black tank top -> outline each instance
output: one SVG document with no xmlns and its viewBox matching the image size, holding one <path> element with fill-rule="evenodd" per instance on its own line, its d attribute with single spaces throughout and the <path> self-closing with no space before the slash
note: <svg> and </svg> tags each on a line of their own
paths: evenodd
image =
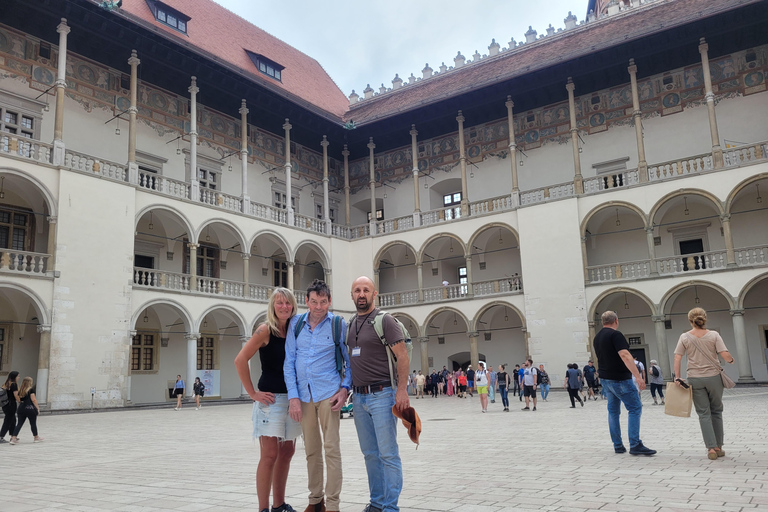
<svg viewBox="0 0 768 512">
<path fill-rule="evenodd" d="M 287 393 L 287 390 L 284 378 L 283 367 L 285 356 L 285 343 L 286 339 L 276 336 L 270 331 L 269 343 L 259 349 L 262 373 L 258 383 L 258 389 L 263 392 L 280 393 Z"/>
</svg>

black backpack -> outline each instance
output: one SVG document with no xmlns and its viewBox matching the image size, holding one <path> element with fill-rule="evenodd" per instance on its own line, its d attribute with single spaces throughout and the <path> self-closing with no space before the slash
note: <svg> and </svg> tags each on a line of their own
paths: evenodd
<svg viewBox="0 0 768 512">
<path fill-rule="evenodd" d="M 660 374 L 658 367 L 654 365 L 651 370 L 652 374 L 654 377 L 658 377 Z"/>
<path fill-rule="evenodd" d="M 9 395 L 6 389 L 2 388 L 0 388 L 0 408 L 4 407 L 10 402 Z"/>
<path fill-rule="evenodd" d="M 542 376 L 540 371 L 534 368 L 531 369 L 536 372 L 536 383 L 537 385 L 541 385 L 542 383 Z"/>
</svg>

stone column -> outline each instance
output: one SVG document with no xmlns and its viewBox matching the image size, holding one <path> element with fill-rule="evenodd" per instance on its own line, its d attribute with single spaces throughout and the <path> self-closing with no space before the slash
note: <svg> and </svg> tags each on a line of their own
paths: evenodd
<svg viewBox="0 0 768 512">
<path fill-rule="evenodd" d="M 579 149 L 578 144 L 579 140 L 578 135 L 578 129 L 576 117 L 576 111 L 574 94 L 575 86 L 570 76 L 568 80 L 566 87 L 568 94 L 569 104 L 570 120 L 571 130 L 570 128 L 574 162 L 574 188 L 575 194 L 583 194 L 583 178 L 581 172 Z"/>
<path fill-rule="evenodd" d="M 367 146 L 369 150 L 369 176 L 370 198 L 370 209 L 371 213 L 370 226 L 370 233 L 372 237 L 376 232 L 376 208 L 375 183 L 374 150 L 376 146 L 373 142 L 373 137 L 370 137 Z"/>
<path fill-rule="evenodd" d="M 423 375 L 428 376 L 429 374 L 429 364 L 428 337 L 419 337 L 420 346 L 421 364 L 421 370 Z"/>
<path fill-rule="evenodd" d="M 290 261 L 286 262 L 287 268 L 287 288 L 292 291 L 294 290 L 294 266 L 295 266 L 294 262 Z"/>
<path fill-rule="evenodd" d="M 290 131 L 292 127 L 287 117 L 283 126 L 282 126 L 285 131 L 285 162 L 284 166 L 285 170 L 286 188 L 286 201 L 287 223 L 290 227 L 294 225 L 294 213 L 292 205 L 292 171 L 290 147 Z"/>
<path fill-rule="evenodd" d="M 418 300 L 421 304 L 424 300 L 423 281 L 423 263 L 417 263 L 417 273 L 418 295 Z"/>
<path fill-rule="evenodd" d="M 599 364 L 593 345 L 593 341 L 595 337 L 596 333 L 596 322 L 592 321 L 588 321 L 588 331 L 587 350 L 595 366 L 599 368 Z"/>
<path fill-rule="evenodd" d="M 459 110 L 456 119 L 458 123 L 458 136 L 460 160 L 461 178 L 462 194 L 460 210 L 462 218 L 469 215 L 468 189 L 467 185 L 466 158 L 464 134 L 464 128 L 463 124 L 465 120 L 461 110 Z"/>
<path fill-rule="evenodd" d="M 57 217 L 47 216 L 48 228 L 47 251 L 50 256 L 46 270 L 46 272 L 55 272 L 56 268 L 56 238 Z"/>
<path fill-rule="evenodd" d="M 373 270 L 374 276 L 374 287 L 377 291 L 378 290 L 380 285 L 380 270 L 381 269 L 377 268 Z"/>
<path fill-rule="evenodd" d="M 50 353 L 51 349 L 51 325 L 36 325 L 37 332 L 40 334 L 38 361 L 38 369 L 36 379 L 36 397 L 39 404 L 47 403 L 49 383 Z"/>
<path fill-rule="evenodd" d="M 719 136 L 715 111 L 714 96 L 708 58 L 708 45 L 702 36 L 698 49 L 701 55 L 703 76 L 705 83 L 705 96 L 707 105 L 709 120 L 712 148 L 713 162 L 714 168 L 722 168 L 724 164 L 723 153 L 719 141 Z"/>
<path fill-rule="evenodd" d="M 128 172 L 129 182 L 134 184 L 138 184 L 138 165 L 136 162 L 136 122 L 138 110 L 137 105 L 138 73 L 137 68 L 141 61 L 137 57 L 136 50 L 132 50 L 128 63 L 130 66 L 130 106 L 128 110 L 129 114 Z"/>
<path fill-rule="evenodd" d="M 652 320 L 654 323 L 655 332 L 657 343 L 658 359 L 665 381 L 672 381 L 672 376 L 673 368 L 670 363 L 670 359 L 667 341 L 665 322 L 665 317 L 663 316 L 652 316 Z"/>
<path fill-rule="evenodd" d="M 190 199 L 193 201 L 200 201 L 200 196 L 197 165 L 197 109 L 196 94 L 200 91 L 196 84 L 196 76 L 191 76 L 191 84 L 187 91 L 190 93 L 190 140 L 189 167 Z"/>
<path fill-rule="evenodd" d="M 241 147 L 240 152 L 242 180 L 242 213 L 249 213 L 250 209 L 250 198 L 248 194 L 248 141 L 247 137 L 248 127 L 247 115 L 250 111 L 246 106 L 246 100 L 242 98 L 239 112 L 241 115 Z"/>
<path fill-rule="evenodd" d="M 188 243 L 189 253 L 189 264 L 190 284 L 189 282 L 190 291 L 197 291 L 197 250 L 199 245 L 195 243 Z"/>
<path fill-rule="evenodd" d="M 735 255 L 730 222 L 731 214 L 722 214 L 720 218 L 723 229 L 723 233 L 726 246 L 727 260 L 727 267 L 731 268 L 736 267 Z"/>
<path fill-rule="evenodd" d="M 249 274 L 250 270 L 249 266 L 250 254 L 243 253 L 241 254 L 243 261 L 243 269 L 244 297 L 249 297 Z"/>
<path fill-rule="evenodd" d="M 653 226 L 645 228 L 650 262 L 650 274 L 654 276 L 658 275 L 658 269 L 657 264 L 655 260 L 655 244 L 654 239 Z"/>
<path fill-rule="evenodd" d="M 323 140 L 320 142 L 323 149 L 323 219 L 325 223 L 326 232 L 327 236 L 331 234 L 331 225 L 329 203 L 329 187 L 328 154 L 327 148 L 329 144 L 327 140 L 327 136 L 323 134 Z"/>
<path fill-rule="evenodd" d="M 325 268 L 324 266 L 323 270 L 324 280 L 328 285 L 331 292 L 333 292 L 332 279 L 332 269 L 330 268 Z"/>
<path fill-rule="evenodd" d="M 584 264 L 584 276 L 585 282 L 589 282 L 589 274 L 588 267 L 587 250 L 586 245 L 587 237 L 585 236 L 580 237 L 581 243 L 581 248 L 582 256 Z"/>
<path fill-rule="evenodd" d="M 249 396 L 244 386 L 241 381 L 241 393 L 240 397 L 243 398 L 249 398 Z M 240 338 L 241 344 L 241 349 L 244 348 L 249 339 L 248 337 L 242 337 Z M 251 365 L 250 364 L 250 359 L 247 363 L 248 365 L 248 370 L 250 376 Z"/>
<path fill-rule="evenodd" d="M 474 297 L 473 283 L 472 274 L 472 259 L 471 254 L 467 254 L 465 257 L 467 273 L 467 295 L 470 299 Z"/>
<path fill-rule="evenodd" d="M 477 368 L 479 360 L 478 342 L 479 332 L 475 331 L 467 332 L 467 334 L 470 340 L 470 358 L 473 368 Z"/>
<path fill-rule="evenodd" d="M 349 173 L 349 163 L 348 159 L 350 154 L 348 147 L 345 143 L 342 153 L 344 161 L 344 176 L 345 208 L 345 225 L 349 227 L 351 223 L 350 216 L 350 196 Z"/>
<path fill-rule="evenodd" d="M 628 71 L 630 75 L 632 99 L 633 105 L 633 120 L 635 128 L 638 154 L 638 172 L 640 183 L 648 182 L 648 170 L 644 147 L 644 141 L 642 121 L 637 82 L 636 74 L 637 70 L 634 59 L 630 59 L 629 64 Z"/>
<path fill-rule="evenodd" d="M 514 104 L 510 96 L 507 96 L 507 100 L 505 104 L 507 108 L 507 114 L 509 138 L 509 145 L 508 145 L 511 161 L 512 187 L 511 197 L 513 206 L 519 206 L 520 202 L 519 194 L 518 175 L 518 166 L 516 154 L 516 144 L 514 126 L 513 110 Z"/>
<path fill-rule="evenodd" d="M 64 164 L 65 156 L 65 145 L 63 139 L 64 99 L 66 84 L 66 67 L 67 45 L 67 35 L 71 30 L 67 23 L 65 18 L 61 18 L 61 23 L 56 27 L 59 34 L 59 48 L 57 70 L 57 78 L 55 84 L 55 116 L 54 129 L 53 152 L 53 165 L 60 166 Z"/>
<path fill-rule="evenodd" d="M 755 382 L 752 371 L 748 345 L 747 341 L 743 309 L 736 309 L 730 311 L 732 318 L 733 327 L 736 350 L 736 362 L 739 372 L 739 378 L 738 382 L 743 383 L 748 383 Z"/>
<path fill-rule="evenodd" d="M 197 375 L 197 340 L 201 337 L 201 333 L 188 333 L 184 336 L 187 341 L 187 366 L 186 371 L 187 375 L 183 377 L 186 387 L 185 391 L 186 391 L 189 397 L 194 395 L 193 386 L 194 380 Z"/>
<path fill-rule="evenodd" d="M 417 138 L 418 132 L 415 128 L 415 124 L 413 123 L 410 131 L 411 139 L 412 165 L 413 186 L 414 194 L 414 208 L 413 219 L 414 227 L 418 227 L 421 225 L 420 206 L 419 175 L 418 145 Z"/>
</svg>

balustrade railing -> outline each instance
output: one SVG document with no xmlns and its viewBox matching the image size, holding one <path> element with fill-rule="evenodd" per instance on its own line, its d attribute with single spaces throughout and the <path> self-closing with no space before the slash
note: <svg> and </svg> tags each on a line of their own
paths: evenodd
<svg viewBox="0 0 768 512">
<path fill-rule="evenodd" d="M 379 302 L 379 306 L 384 307 L 390 307 L 403 305 L 418 304 L 419 302 L 419 294 L 418 290 L 409 290 L 403 291 L 378 294 Z"/>
<path fill-rule="evenodd" d="M 227 210 L 237 212 L 242 212 L 242 198 L 240 197 L 234 196 L 219 192 L 217 196 L 217 205 Z"/>
<path fill-rule="evenodd" d="M 51 157 L 53 149 L 52 145 L 24 137 L 19 137 L 18 135 L 5 132 L 0 132 L 0 152 L 10 155 L 32 160 L 39 163 L 51 163 Z"/>
<path fill-rule="evenodd" d="M 725 250 L 697 254 L 693 254 L 656 259 L 659 274 L 664 275 L 703 270 L 709 270 L 725 268 L 727 263 L 726 252 Z"/>
<path fill-rule="evenodd" d="M 322 234 L 325 234 L 325 222 L 324 220 L 302 215 L 298 214 L 294 214 L 294 226 L 304 230 L 310 231 Z"/>
<path fill-rule="evenodd" d="M 127 181 L 127 166 L 105 160 L 97 159 L 88 155 L 72 151 L 68 149 L 65 150 L 64 167 L 71 169 L 96 174 L 114 180 L 123 182 Z"/>
<path fill-rule="evenodd" d="M 190 282 L 191 276 L 188 274 L 177 273 L 136 267 L 134 269 L 134 277 L 133 281 L 135 285 L 160 288 L 165 289 L 179 291 L 190 291 Z"/>
<path fill-rule="evenodd" d="M 439 210 L 433 210 L 421 212 L 421 223 L 423 226 L 430 225 L 442 222 L 445 220 L 444 212 L 443 208 Z"/>
<path fill-rule="evenodd" d="M 7 271 L 25 274 L 44 275 L 48 270 L 48 266 L 49 254 L 3 249 L 0 252 L 0 271 Z"/>
<path fill-rule="evenodd" d="M 250 214 L 258 218 L 283 224 L 287 222 L 287 211 L 283 209 L 268 205 L 252 202 L 250 203 Z"/>
<path fill-rule="evenodd" d="M 728 148 L 723 151 L 724 165 L 728 167 L 738 166 L 744 163 L 749 163 L 756 162 L 768 159 L 768 142 L 758 142 L 732 148 Z"/>
<path fill-rule="evenodd" d="M 144 189 L 154 191 L 172 197 L 182 199 L 189 199 L 189 193 L 190 187 L 187 183 L 162 176 L 158 174 L 139 170 L 138 186 Z"/>
<path fill-rule="evenodd" d="M 411 229 L 413 228 L 413 215 L 405 216 L 376 222 L 377 234 L 382 234 Z"/>
<path fill-rule="evenodd" d="M 513 205 L 511 194 L 473 202 L 469 203 L 470 215 L 480 215 L 512 209 Z"/>
<path fill-rule="evenodd" d="M 505 293 L 516 293 L 522 291 L 522 283 L 519 277 L 515 277 L 498 279 L 476 282 L 472 284 L 474 295 L 479 296 L 491 295 Z"/>
<path fill-rule="evenodd" d="M 638 171 L 633 169 L 611 174 L 602 175 L 594 177 L 588 178 L 583 181 L 584 193 L 589 194 L 637 184 L 640 183 Z"/>
<path fill-rule="evenodd" d="M 599 282 L 612 281 L 624 279 L 635 279 L 644 278 L 650 276 L 653 267 L 651 260 L 638 260 L 640 261 L 616 263 L 596 266 L 588 266 L 587 271 L 588 281 L 592 283 Z"/>
<path fill-rule="evenodd" d="M 258 285 L 251 284 L 249 287 L 249 293 L 248 298 L 263 302 L 268 302 L 271 295 L 275 287 L 271 286 L 263 285 Z"/>
<path fill-rule="evenodd" d="M 298 305 L 302 306 L 306 306 L 306 290 L 293 290 L 294 294 L 295 297 Z"/>
<path fill-rule="evenodd" d="M 672 178 L 683 175 L 689 175 L 714 169 L 711 152 L 699 155 L 652 165 L 648 167 L 649 177 L 649 181 L 654 181 Z"/>
<path fill-rule="evenodd" d="M 370 236 L 370 224 L 362 224 L 364 225 L 355 226 L 348 228 L 349 239 L 355 239 L 362 238 Z"/>
<path fill-rule="evenodd" d="M 468 284 L 455 284 L 445 286 L 426 288 L 423 290 L 424 302 L 437 302 L 447 300 L 457 299 L 466 297 L 468 293 Z"/>
<path fill-rule="evenodd" d="M 545 201 L 574 196 L 574 186 L 572 182 L 563 183 L 523 192 L 520 193 L 520 202 L 523 206 L 528 205 L 545 202 Z"/>
<path fill-rule="evenodd" d="M 734 250 L 736 263 L 739 266 L 761 265 L 768 264 L 768 246 L 761 246 L 757 247 L 741 248 Z"/>
</svg>

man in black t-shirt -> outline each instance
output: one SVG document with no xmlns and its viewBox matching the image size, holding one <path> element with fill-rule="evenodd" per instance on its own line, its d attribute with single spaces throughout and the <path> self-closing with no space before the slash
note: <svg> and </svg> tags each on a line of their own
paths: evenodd
<svg viewBox="0 0 768 512">
<path fill-rule="evenodd" d="M 468 393 L 472 398 L 473 394 L 473 390 L 475 386 L 475 373 L 470 363 L 466 371 L 467 381 L 468 381 L 467 388 Z"/>
<path fill-rule="evenodd" d="M 583 373 L 585 380 L 587 384 L 589 397 L 593 399 L 593 400 L 597 400 L 596 393 L 597 389 L 597 370 L 594 365 L 593 361 L 590 360 L 587 365 L 583 369 Z"/>
<path fill-rule="evenodd" d="M 599 376 L 608 399 L 609 429 L 616 453 L 624 453 L 628 450 L 623 446 L 619 419 L 621 406 L 623 402 L 628 412 L 628 435 L 630 443 L 630 455 L 653 455 L 657 452 L 644 446 L 639 436 L 642 404 L 632 379 L 633 375 L 642 391 L 645 387 L 645 382 L 635 366 L 626 338 L 618 329 L 619 322 L 616 313 L 612 311 L 606 311 L 601 318 L 603 327 L 594 337 L 594 350 L 600 363 Z"/>
</svg>

